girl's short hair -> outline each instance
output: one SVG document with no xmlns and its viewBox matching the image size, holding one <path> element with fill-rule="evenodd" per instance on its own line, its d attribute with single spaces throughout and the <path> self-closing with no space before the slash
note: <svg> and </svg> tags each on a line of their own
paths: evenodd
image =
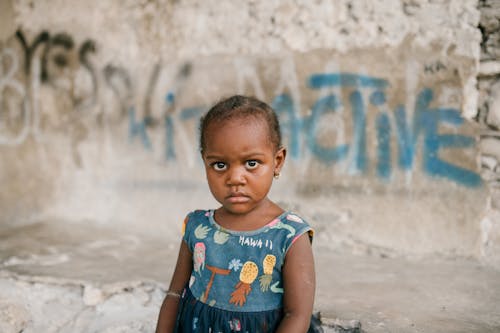
<svg viewBox="0 0 500 333">
<path fill-rule="evenodd" d="M 268 126 L 269 138 L 277 151 L 282 146 L 281 139 L 281 134 L 279 121 L 276 112 L 267 104 L 253 97 L 239 95 L 235 95 L 228 98 L 223 99 L 216 103 L 200 120 L 200 150 L 202 154 L 206 147 L 206 142 L 205 138 L 208 127 L 214 123 L 221 123 L 228 120 L 252 117 L 264 120 Z"/>
</svg>

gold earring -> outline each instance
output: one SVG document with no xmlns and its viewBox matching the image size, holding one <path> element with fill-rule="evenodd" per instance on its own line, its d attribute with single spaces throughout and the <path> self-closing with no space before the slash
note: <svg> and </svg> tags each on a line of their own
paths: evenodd
<svg viewBox="0 0 500 333">
<path fill-rule="evenodd" d="M 280 172 L 275 172 L 274 174 L 274 178 L 277 179 L 279 179 L 280 175 Z"/>
</svg>

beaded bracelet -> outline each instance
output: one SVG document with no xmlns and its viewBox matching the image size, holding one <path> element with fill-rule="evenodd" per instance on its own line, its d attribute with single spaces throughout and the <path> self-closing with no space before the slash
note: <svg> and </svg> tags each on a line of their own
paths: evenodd
<svg viewBox="0 0 500 333">
<path fill-rule="evenodd" d="M 173 291 L 169 290 L 166 293 L 166 297 L 170 296 L 178 298 L 182 297 L 180 296 L 182 295 L 178 292 Z"/>
</svg>

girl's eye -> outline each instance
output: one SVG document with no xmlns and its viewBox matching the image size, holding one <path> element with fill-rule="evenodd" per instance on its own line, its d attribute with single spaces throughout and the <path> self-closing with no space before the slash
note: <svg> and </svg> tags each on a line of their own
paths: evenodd
<svg viewBox="0 0 500 333">
<path fill-rule="evenodd" d="M 254 169 L 258 166 L 259 162 L 255 160 L 247 160 L 245 164 L 247 169 Z"/>
<path fill-rule="evenodd" d="M 226 163 L 222 162 L 216 162 L 212 164 L 212 167 L 217 171 L 222 171 L 226 169 L 227 168 Z"/>
</svg>

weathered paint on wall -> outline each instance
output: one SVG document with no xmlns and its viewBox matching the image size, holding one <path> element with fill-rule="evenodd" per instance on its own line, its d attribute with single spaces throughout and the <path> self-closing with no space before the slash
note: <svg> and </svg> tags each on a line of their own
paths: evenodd
<svg viewBox="0 0 500 333">
<path fill-rule="evenodd" d="M 324 230 L 324 238 L 338 243 L 358 241 L 403 253 L 439 253 L 479 255 L 480 217 L 486 206 L 487 190 L 479 174 L 477 137 L 479 129 L 468 119 L 475 114 L 475 80 L 477 69 L 479 34 L 473 27 L 479 17 L 474 1 L 412 4 L 401 1 L 354 3 L 346 1 L 317 4 L 244 3 L 245 10 L 232 11 L 231 2 L 219 2 L 215 11 L 207 3 L 197 4 L 206 10 L 196 11 L 196 3 L 173 2 L 133 3 L 79 3 L 57 6 L 48 2 L 17 2 L 15 6 L 19 29 L 2 44 L 0 82 L 0 150 L 3 182 L 9 190 L 2 193 L 3 224 L 27 220 L 26 211 L 38 218 L 86 219 L 123 225 L 141 224 L 143 230 L 165 224 L 165 216 L 173 216 L 169 225 L 181 220 L 184 213 L 199 206 L 214 205 L 208 197 L 197 146 L 197 124 L 199 116 L 220 96 L 236 93 L 252 94 L 272 104 L 280 115 L 289 157 L 284 175 L 273 192 L 286 205 L 299 208 Z M 95 8 L 114 13 L 110 16 L 93 15 Z M 449 14 L 461 14 L 458 20 Z"/>
<path fill-rule="evenodd" d="M 182 144 L 176 133 L 185 132 L 184 123 L 196 121 L 209 106 L 201 100 L 197 103 L 196 92 L 205 90 L 197 78 L 202 75 L 221 95 L 238 92 L 254 94 L 273 105 L 282 119 L 282 124 L 292 160 L 298 163 L 307 155 L 326 165 L 347 164 L 346 174 L 366 174 L 374 165 L 376 177 L 389 182 L 394 168 L 411 172 L 418 168 L 426 174 L 443 178 L 467 187 L 481 187 L 481 180 L 475 166 L 475 160 L 469 158 L 467 168 L 455 164 L 464 162 L 462 156 L 455 163 L 439 158 L 440 150 L 469 150 L 475 146 L 473 132 L 462 134 L 443 133 L 448 125 L 454 132 L 463 131 L 466 126 L 460 112 L 463 103 L 460 75 L 464 75 L 460 64 L 449 55 L 447 59 L 436 57 L 428 63 L 393 50 L 389 55 L 373 49 L 369 51 L 371 58 L 377 52 L 383 60 L 371 68 L 373 74 L 355 73 L 356 68 L 343 58 L 351 58 L 351 54 L 336 54 L 324 51 L 317 51 L 291 56 L 284 61 L 279 58 L 256 59 L 251 61 L 237 58 L 230 60 L 211 58 L 204 66 L 218 70 L 226 67 L 224 81 L 192 63 L 183 64 L 174 78 L 163 69 L 170 64 L 153 64 L 149 77 L 144 77 L 148 88 L 142 96 L 132 89 L 132 80 L 126 68 L 108 64 L 102 69 L 96 68 L 90 57 L 96 53 L 95 42 L 87 39 L 77 47 L 70 35 L 62 33 L 52 35 L 46 31 L 40 32 L 30 43 L 21 30 L 15 35 L 21 52 L 9 47 L 2 51 L 5 67 L 1 84 L 4 95 L 2 102 L 6 105 L 0 144 L 8 146 L 20 145 L 30 137 L 36 141 L 56 129 L 44 119 L 58 116 L 54 109 L 41 110 L 40 95 L 43 88 L 61 95 L 69 105 L 63 105 L 67 114 L 88 112 L 92 107 L 101 109 L 103 120 L 111 124 L 114 117 L 128 119 L 129 141 L 140 141 L 146 150 L 152 150 L 151 131 L 164 132 L 164 146 L 160 147 L 166 160 L 176 160 Z M 331 127 L 332 137 L 348 131 L 349 137 L 339 137 L 323 141 L 341 141 L 326 144 L 319 139 L 320 124 L 333 120 Z M 111 111 L 105 110 L 97 95 L 102 92 L 115 98 Z M 196 132 L 188 129 L 187 134 L 190 154 L 196 154 Z M 416 151 L 422 149 L 422 166 L 416 167 Z M 178 94 L 185 94 L 189 89 L 190 99 L 177 103 Z M 382 77 L 391 70 L 405 74 Z M 160 87 L 159 82 L 171 81 L 171 87 Z M 396 67 L 389 58 L 398 59 L 402 65 Z M 88 85 L 82 84 L 82 75 L 87 75 Z M 75 151 L 75 163 L 80 164 L 80 159 Z M 203 97 L 213 100 L 217 94 Z M 328 119 L 330 113 L 338 119 Z M 20 72 L 25 76 L 21 79 L 17 78 Z M 254 87 L 245 87 L 246 81 Z M 40 48 L 40 57 L 35 56 Z M 282 67 L 274 73 L 272 69 Z M 93 116 L 96 126 L 98 118 Z"/>
</svg>

